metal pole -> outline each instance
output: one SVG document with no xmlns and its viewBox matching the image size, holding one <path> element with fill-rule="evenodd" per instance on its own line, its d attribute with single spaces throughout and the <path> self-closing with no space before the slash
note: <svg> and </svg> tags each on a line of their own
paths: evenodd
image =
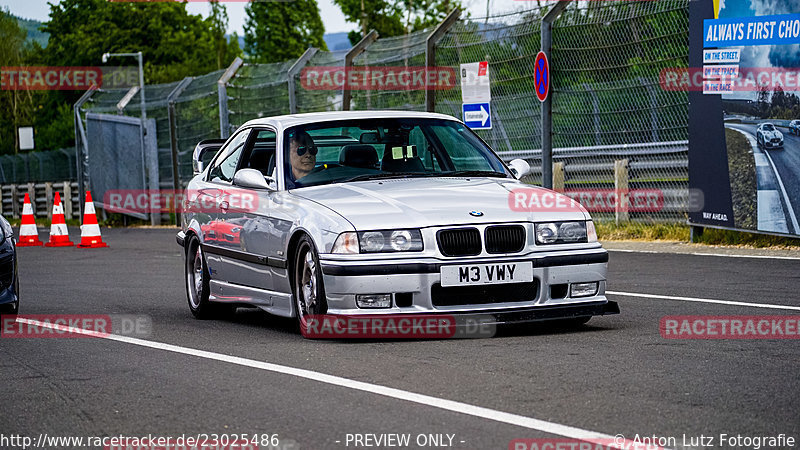
<svg viewBox="0 0 800 450">
<path fill-rule="evenodd" d="M 543 18 L 541 22 L 541 51 L 545 53 L 549 62 L 551 62 L 550 73 L 550 91 L 542 105 L 541 113 L 542 167 L 542 186 L 546 188 L 552 188 L 552 171 L 553 167 L 552 152 L 552 94 L 553 90 L 552 79 L 552 60 L 551 56 L 552 46 L 552 26 L 554 21 L 563 11 L 568 5 L 571 0 L 564 0 L 556 3 L 547 13 Z"/>
<path fill-rule="evenodd" d="M 73 114 L 75 133 L 75 141 L 76 163 L 77 175 L 79 187 L 79 204 L 83 204 L 85 200 L 85 175 L 83 169 L 83 164 L 85 159 L 84 155 L 88 155 L 88 144 L 86 140 L 86 135 L 83 128 L 80 110 L 82 106 L 93 94 L 98 87 L 93 85 L 90 89 L 85 92 L 73 106 Z M 83 213 L 82 208 L 78 208 L 81 221 Z"/>
<path fill-rule="evenodd" d="M 426 39 L 426 84 L 427 82 L 427 71 L 436 65 L 436 46 L 441 39 L 445 34 L 460 17 L 461 9 L 457 8 L 448 14 L 448 16 L 430 33 Z M 435 93 L 426 85 L 425 96 L 426 112 L 435 112 Z"/>
<path fill-rule="evenodd" d="M 230 127 L 228 109 L 228 101 L 226 85 L 236 72 L 243 64 L 243 60 L 241 58 L 237 57 L 222 75 L 218 81 L 218 101 L 220 125 L 220 138 L 227 139 L 230 134 Z"/>
<path fill-rule="evenodd" d="M 352 66 L 355 58 L 366 50 L 367 47 L 378 38 L 378 32 L 372 29 L 366 36 L 353 47 L 348 52 L 345 56 L 345 81 L 343 86 L 342 107 L 342 111 L 350 111 L 351 94 L 348 81 L 349 70 Z"/>
<path fill-rule="evenodd" d="M 186 77 L 179 83 L 167 97 L 168 105 L 168 119 L 170 134 L 170 144 L 172 169 L 173 187 L 173 194 L 177 193 L 181 187 L 178 163 L 177 121 L 175 107 L 175 100 L 185 89 L 192 81 L 192 77 Z M 176 224 L 180 226 L 181 222 L 179 206 L 174 204 Z M 173 202 L 176 197 L 173 195 Z"/>
<path fill-rule="evenodd" d="M 140 99 L 141 116 L 142 122 L 146 121 L 147 117 L 146 113 L 145 88 L 143 72 L 143 55 L 141 51 L 137 52 L 137 56 L 139 68 Z M 144 130 L 144 126 L 142 129 Z"/>
<path fill-rule="evenodd" d="M 318 52 L 318 48 L 309 47 L 304 53 L 288 70 L 287 77 L 289 96 L 289 101 L 290 113 L 293 114 L 297 113 L 297 107 L 296 88 L 295 77 L 314 55 Z"/>
</svg>

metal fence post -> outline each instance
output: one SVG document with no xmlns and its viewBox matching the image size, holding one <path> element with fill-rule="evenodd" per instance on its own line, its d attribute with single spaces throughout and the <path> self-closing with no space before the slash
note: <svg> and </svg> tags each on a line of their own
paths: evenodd
<svg viewBox="0 0 800 450">
<path fill-rule="evenodd" d="M 63 183 L 63 188 L 64 196 L 63 194 L 64 209 L 65 219 L 72 219 L 73 215 L 72 192 L 71 184 L 68 180 Z M 81 210 L 80 206 L 78 210 Z"/>
<path fill-rule="evenodd" d="M 76 164 L 77 175 L 79 187 L 79 202 L 83 204 L 85 193 L 85 176 L 83 168 L 88 152 L 88 143 L 86 139 L 86 134 L 81 116 L 81 108 L 84 103 L 87 102 L 97 89 L 94 84 L 90 89 L 85 92 L 73 106 L 73 115 L 75 131 L 75 142 Z M 79 216 L 82 220 L 82 210 L 80 210 Z"/>
<path fill-rule="evenodd" d="M 552 101 L 553 91 L 552 62 L 550 68 L 550 91 L 542 105 L 541 113 L 542 169 L 542 186 L 546 188 L 552 188 Z M 568 5 L 572 0 L 558 1 L 547 13 L 542 19 L 540 28 L 541 32 L 541 51 L 545 53 L 548 61 L 552 61 L 551 55 L 552 51 L 552 35 L 553 23 Z"/>
<path fill-rule="evenodd" d="M 583 85 L 586 90 L 591 94 L 592 100 L 594 119 L 595 141 L 595 145 L 602 145 L 601 128 L 600 122 L 599 105 L 598 98 L 596 93 L 589 84 L 585 83 Z"/>
<path fill-rule="evenodd" d="M 456 8 L 450 12 L 444 20 L 430 33 L 426 39 L 426 52 L 425 56 L 426 64 L 426 84 L 427 82 L 427 72 L 436 65 L 436 45 L 457 20 L 459 19 L 461 11 L 459 8 Z M 435 112 L 435 99 L 436 93 L 426 86 L 425 94 L 426 112 Z"/>
<path fill-rule="evenodd" d="M 241 58 L 237 57 L 221 76 L 217 83 L 218 89 L 218 102 L 220 125 L 220 137 L 226 139 L 230 135 L 228 111 L 227 83 L 235 74 L 238 69 L 242 66 L 243 62 Z"/>
<path fill-rule="evenodd" d="M 287 79 L 289 99 L 289 106 L 290 114 L 294 114 L 297 113 L 296 84 L 295 77 L 310 60 L 318 51 L 318 49 L 310 46 L 287 71 Z"/>
<path fill-rule="evenodd" d="M 650 98 L 650 113 L 651 117 L 652 139 L 653 142 L 659 142 L 658 131 L 658 115 L 657 111 L 658 107 L 658 103 L 655 92 L 652 85 L 643 78 L 639 76 L 638 80 L 642 86 L 646 89 Z"/>
<path fill-rule="evenodd" d="M 345 70 L 345 80 L 342 93 L 342 111 L 350 111 L 351 95 L 348 80 L 349 70 L 352 66 L 355 58 L 366 50 L 367 47 L 378 38 L 378 32 L 372 29 L 365 37 L 349 50 L 345 56 L 344 68 Z"/>
<path fill-rule="evenodd" d="M 18 200 L 19 195 L 18 193 L 18 189 L 16 184 L 12 184 L 11 187 L 12 211 L 12 217 L 16 218 L 20 218 L 20 208 Z"/>
<path fill-rule="evenodd" d="M 170 140 L 171 159 L 173 184 L 173 200 L 181 187 L 178 163 L 178 154 L 177 121 L 175 107 L 175 100 L 185 89 L 192 81 L 192 77 L 187 77 L 182 80 L 178 84 L 167 97 L 168 107 L 167 109 Z M 180 225 L 181 222 L 179 209 L 174 204 L 175 212 L 176 224 Z"/>
<path fill-rule="evenodd" d="M 616 200 L 615 209 L 615 220 L 617 225 L 629 222 L 629 211 L 628 207 L 629 195 L 629 185 L 628 158 L 621 160 L 615 160 L 614 165 L 614 176 Z"/>
</svg>

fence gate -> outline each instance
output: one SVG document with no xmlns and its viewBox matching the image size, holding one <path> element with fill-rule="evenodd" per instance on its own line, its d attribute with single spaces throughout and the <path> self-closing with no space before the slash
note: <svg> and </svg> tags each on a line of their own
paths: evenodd
<svg viewBox="0 0 800 450">
<path fill-rule="evenodd" d="M 158 167 L 158 159 L 155 124 L 155 119 L 147 119 L 145 126 L 146 133 L 142 133 L 142 122 L 139 118 L 117 115 L 87 113 L 86 118 L 86 175 L 85 186 L 91 190 L 95 204 L 105 210 L 111 207 L 105 194 L 112 190 L 159 190 Z M 136 208 L 125 210 L 124 213 L 142 219 L 150 218 L 152 224 L 160 224 L 160 214 L 147 214 L 142 212 L 143 208 L 139 204 Z"/>
</svg>

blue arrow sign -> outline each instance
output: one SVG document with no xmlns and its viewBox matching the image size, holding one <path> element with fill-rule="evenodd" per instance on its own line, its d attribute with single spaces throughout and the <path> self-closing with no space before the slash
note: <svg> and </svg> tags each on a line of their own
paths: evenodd
<svg viewBox="0 0 800 450">
<path fill-rule="evenodd" d="M 492 129 L 490 102 L 482 103 L 462 104 L 462 118 L 466 125 L 472 129 Z"/>
</svg>

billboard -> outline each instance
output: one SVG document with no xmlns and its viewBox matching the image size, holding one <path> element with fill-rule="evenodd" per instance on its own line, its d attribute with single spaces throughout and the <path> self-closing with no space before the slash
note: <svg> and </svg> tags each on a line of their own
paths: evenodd
<svg viewBox="0 0 800 450">
<path fill-rule="evenodd" d="M 680 82 L 671 86 L 682 86 L 689 91 L 689 188 L 700 190 L 704 196 L 703 208 L 689 213 L 689 221 L 693 224 L 776 234 L 800 235 L 798 216 L 800 212 L 800 0 L 699 0 L 690 3 L 690 34 L 689 65 L 683 86 Z"/>
</svg>

